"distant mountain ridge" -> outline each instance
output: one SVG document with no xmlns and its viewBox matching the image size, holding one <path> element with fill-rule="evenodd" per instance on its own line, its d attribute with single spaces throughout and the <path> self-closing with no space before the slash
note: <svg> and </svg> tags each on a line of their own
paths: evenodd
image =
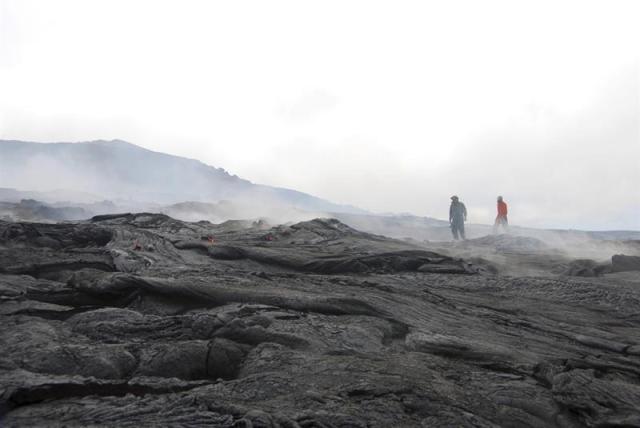
<svg viewBox="0 0 640 428">
<path fill-rule="evenodd" d="M 262 204 L 285 205 L 308 211 L 358 213 L 367 213 L 366 211 L 349 205 L 338 204 L 301 192 L 289 189 L 256 184 L 229 173 L 223 169 L 207 165 L 199 161 L 149 150 L 121 140 L 101 140 L 79 143 L 40 143 L 11 140 L 0 140 L 0 187 L 42 191 L 61 189 L 99 195 L 104 198 L 131 200 L 160 204 L 168 204 L 186 201 L 213 202 L 224 200 L 249 202 L 258 206 Z"/>
<path fill-rule="evenodd" d="M 175 218 L 187 221 L 209 220 L 216 223 L 232 219 L 252 220 L 265 218 L 274 224 L 303 221 L 318 217 L 333 217 L 358 230 L 402 239 L 409 238 L 418 241 L 447 241 L 451 239 L 449 223 L 442 220 L 405 214 L 373 214 L 349 205 L 340 205 L 298 191 L 256 184 L 196 160 L 151 151 L 120 140 L 79 143 L 40 143 L 0 140 L 0 219 L 38 221 L 78 220 L 95 215 L 128 212 L 163 212 Z M 538 237 L 553 245 L 562 245 L 565 241 L 582 242 L 593 240 L 640 240 L 640 231 L 611 231 L 595 232 L 571 230 L 547 230 L 513 226 L 509 232 L 514 235 Z M 467 238 L 478 238 L 492 233 L 492 225 L 467 224 Z"/>
</svg>

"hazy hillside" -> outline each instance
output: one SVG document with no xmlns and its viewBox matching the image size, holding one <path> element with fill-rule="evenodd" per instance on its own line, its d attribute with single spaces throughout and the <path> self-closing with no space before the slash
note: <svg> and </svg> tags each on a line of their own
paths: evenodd
<svg viewBox="0 0 640 428">
<path fill-rule="evenodd" d="M 215 202 L 221 200 L 246 201 L 257 206 L 276 205 L 292 206 L 304 210 L 360 213 L 365 212 L 354 207 L 336 204 L 298 191 L 254 184 L 249 181 L 230 174 L 223 169 L 210 166 L 199 161 L 151 151 L 123 141 L 97 141 L 82 143 L 52 143 L 48 144 L 0 140 L 0 187 L 36 191 L 49 191 L 62 189 L 66 192 L 80 192 L 99 195 L 100 197 L 166 204 L 187 201 Z"/>
</svg>

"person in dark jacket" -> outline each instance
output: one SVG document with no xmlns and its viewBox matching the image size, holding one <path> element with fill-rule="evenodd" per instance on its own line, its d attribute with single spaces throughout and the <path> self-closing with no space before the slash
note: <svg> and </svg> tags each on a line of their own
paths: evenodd
<svg viewBox="0 0 640 428">
<path fill-rule="evenodd" d="M 454 240 L 458 240 L 460 236 L 460 238 L 465 240 L 464 222 L 467 220 L 467 211 L 465 205 L 461 202 L 459 200 L 458 196 L 453 195 L 451 198 L 452 201 L 450 207 L 449 219 L 452 232 Z"/>
</svg>

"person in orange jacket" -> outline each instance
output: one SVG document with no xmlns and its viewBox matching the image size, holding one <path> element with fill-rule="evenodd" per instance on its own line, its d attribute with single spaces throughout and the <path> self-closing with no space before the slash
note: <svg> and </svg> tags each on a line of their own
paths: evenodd
<svg viewBox="0 0 640 428">
<path fill-rule="evenodd" d="M 498 233 L 498 229 L 502 226 L 506 233 L 508 229 L 508 220 L 507 216 L 508 210 L 507 205 L 504 201 L 502 196 L 498 196 L 497 201 L 497 216 L 495 220 L 494 227 L 494 234 Z"/>
</svg>

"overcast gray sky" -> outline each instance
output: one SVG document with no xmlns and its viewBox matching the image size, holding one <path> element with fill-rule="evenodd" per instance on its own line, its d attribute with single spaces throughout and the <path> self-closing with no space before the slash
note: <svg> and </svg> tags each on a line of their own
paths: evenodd
<svg viewBox="0 0 640 428">
<path fill-rule="evenodd" d="M 381 212 L 392 211 L 446 218 L 450 194 L 457 193 L 467 204 L 473 222 L 492 222 L 496 194 L 503 194 L 511 208 L 511 222 L 522 225 L 603 229 L 640 227 L 640 2 L 540 1 L 523 2 L 289 1 L 46 1 L 0 0 L 0 138 L 39 141 L 83 141 L 97 139 L 123 139 L 147 148 L 198 159 L 255 182 L 293 188 L 335 201 Z"/>
</svg>

